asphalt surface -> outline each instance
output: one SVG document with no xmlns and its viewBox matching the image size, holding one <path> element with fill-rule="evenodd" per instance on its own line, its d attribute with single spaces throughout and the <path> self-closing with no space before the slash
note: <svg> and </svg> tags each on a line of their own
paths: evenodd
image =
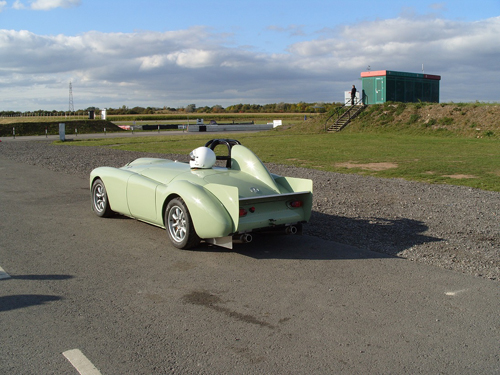
<svg viewBox="0 0 500 375">
<path fill-rule="evenodd" d="M 233 252 L 204 245 L 194 251 L 182 251 L 171 246 L 164 230 L 126 218 L 100 219 L 91 212 L 88 180 L 15 162 L 0 157 L 0 266 L 5 273 L 0 272 L 0 374 L 76 374 L 77 370 L 68 358 L 70 353 L 82 353 L 89 362 L 82 373 L 123 374 L 195 373 L 200 374 L 311 374 L 397 373 L 490 374 L 500 373 L 500 290 L 496 282 L 351 247 L 309 236 L 259 237 L 249 244 L 236 245 Z"/>
</svg>

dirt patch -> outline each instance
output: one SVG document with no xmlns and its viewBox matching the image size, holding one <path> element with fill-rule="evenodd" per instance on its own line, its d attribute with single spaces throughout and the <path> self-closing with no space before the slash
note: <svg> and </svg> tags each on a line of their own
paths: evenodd
<svg viewBox="0 0 500 375">
<path fill-rule="evenodd" d="M 472 179 L 477 178 L 477 176 L 471 175 L 460 174 L 457 174 L 453 175 L 445 175 L 442 177 L 446 177 L 454 179 Z"/>
<path fill-rule="evenodd" d="M 335 167 L 347 168 L 349 169 L 358 168 L 364 170 L 377 171 L 381 171 L 389 169 L 397 168 L 399 164 L 389 162 L 375 163 L 368 163 L 364 164 L 356 163 L 351 163 L 347 162 L 345 163 L 337 163 L 336 162 Z"/>
</svg>

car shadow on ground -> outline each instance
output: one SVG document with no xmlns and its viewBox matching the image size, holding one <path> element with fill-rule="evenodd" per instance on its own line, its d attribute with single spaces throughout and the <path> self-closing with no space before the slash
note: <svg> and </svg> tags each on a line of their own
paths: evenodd
<svg viewBox="0 0 500 375">
<path fill-rule="evenodd" d="M 310 222 L 303 226 L 303 236 L 294 235 L 253 233 L 253 241 L 249 243 L 234 243 L 232 250 L 208 244 L 204 242 L 190 251 L 215 252 L 213 253 L 233 252 L 259 259 L 308 259 L 313 260 L 387 258 L 397 257 L 400 252 L 415 246 L 431 242 L 443 241 L 443 239 L 424 234 L 429 228 L 424 222 L 406 218 L 389 219 L 385 218 L 352 218 L 325 214 L 313 211 Z M 112 219 L 123 220 L 133 220 L 121 215 L 114 215 Z M 327 246 L 322 240 L 330 241 Z"/>
<path fill-rule="evenodd" d="M 254 241 L 247 244 L 235 244 L 233 250 L 243 255 L 261 259 L 306 259 L 317 260 L 340 259 L 360 259 L 397 257 L 400 252 L 411 247 L 431 242 L 443 241 L 443 239 L 426 235 L 425 233 L 429 228 L 424 222 L 406 218 L 389 219 L 383 218 L 358 219 L 313 212 L 310 222 L 304 226 L 303 236 L 281 235 L 268 235 L 258 234 L 254 236 Z M 332 241 L 325 247 L 325 242 L 320 240 Z"/>
<path fill-rule="evenodd" d="M 305 228 L 304 233 L 316 236 L 325 239 L 357 247 L 391 255 L 397 255 L 402 251 L 417 245 L 433 242 L 443 241 L 443 239 L 424 234 L 430 229 L 424 222 L 407 218 L 384 218 L 380 217 L 362 218 L 354 218 L 324 214 L 317 212 L 313 212 L 310 222 Z M 327 232 L 322 228 L 328 228 Z M 321 225 L 316 225 L 316 223 L 321 223 Z"/>
<path fill-rule="evenodd" d="M 38 306 L 46 304 L 50 302 L 58 301 L 63 299 L 63 297 L 54 295 L 28 294 L 20 294 L 14 295 L 0 296 L 0 312 L 14 310 L 34 306 Z M 72 279 L 75 276 L 67 275 L 55 274 L 53 275 L 11 275 L 7 278 L 1 280 L 1 282 L 12 282 L 12 280 L 44 281 L 51 280 L 60 281 Z"/>
<path fill-rule="evenodd" d="M 27 294 L 19 295 L 6 296 L 0 297 L 0 312 L 3 312 L 27 307 L 43 305 L 50 302 L 62 300 L 62 297 L 59 296 L 49 295 Z"/>
<path fill-rule="evenodd" d="M 12 275 L 11 274 L 10 279 L 15 280 L 44 280 L 42 281 L 49 280 L 66 280 L 71 279 L 75 276 L 67 275 L 61 275 L 57 274 L 55 275 Z"/>
</svg>

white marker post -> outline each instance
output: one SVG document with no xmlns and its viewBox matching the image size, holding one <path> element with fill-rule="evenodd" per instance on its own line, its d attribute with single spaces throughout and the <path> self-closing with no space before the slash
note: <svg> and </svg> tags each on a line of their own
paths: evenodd
<svg viewBox="0 0 500 375">
<path fill-rule="evenodd" d="M 60 141 L 65 141 L 65 123 L 59 123 L 59 131 Z"/>
</svg>

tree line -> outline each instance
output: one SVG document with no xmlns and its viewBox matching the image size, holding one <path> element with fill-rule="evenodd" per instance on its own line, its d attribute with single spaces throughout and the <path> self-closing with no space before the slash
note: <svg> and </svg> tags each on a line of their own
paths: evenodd
<svg viewBox="0 0 500 375">
<path fill-rule="evenodd" d="M 107 109 L 107 115 L 125 115 L 129 114 L 133 115 L 142 114 L 156 114 L 177 113 L 181 112 L 188 113 L 324 113 L 342 104 L 336 103 L 307 103 L 303 102 L 295 103 L 287 103 L 282 102 L 262 105 L 258 104 L 237 104 L 224 107 L 220 105 L 196 107 L 196 104 L 190 104 L 184 107 L 175 108 L 166 106 L 162 108 L 152 107 L 142 108 L 144 107 L 138 107 L 128 108 L 126 105 L 116 109 L 112 108 Z"/>
<path fill-rule="evenodd" d="M 177 107 L 177 108 L 165 106 L 161 108 L 157 107 L 143 107 L 137 106 L 130 108 L 124 105 L 118 108 L 106 108 L 107 115 L 136 115 L 157 114 L 180 113 L 321 113 L 328 112 L 332 109 L 342 104 L 338 103 L 326 103 L 322 102 L 312 103 L 301 102 L 297 103 L 289 103 L 281 102 L 261 105 L 259 104 L 245 104 L 241 103 L 224 107 L 220 105 L 196 107 L 196 104 L 190 104 L 184 107 Z M 19 111 L 0 111 L 0 117 L 43 116 L 67 116 L 84 115 L 93 110 L 97 114 L 102 110 L 97 107 L 90 107 L 72 112 L 51 110 L 53 111 L 44 110 L 30 111 L 23 112 Z"/>
</svg>

